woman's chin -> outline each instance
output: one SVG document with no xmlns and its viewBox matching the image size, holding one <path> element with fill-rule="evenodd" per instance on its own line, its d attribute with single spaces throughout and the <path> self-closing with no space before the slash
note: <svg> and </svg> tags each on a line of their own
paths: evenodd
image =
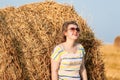
<svg viewBox="0 0 120 80">
<path fill-rule="evenodd" d="M 78 37 L 74 37 L 71 39 L 76 40 L 78 39 Z"/>
<path fill-rule="evenodd" d="M 69 37 L 69 39 L 76 40 L 78 39 L 78 36 L 73 36 Z"/>
</svg>

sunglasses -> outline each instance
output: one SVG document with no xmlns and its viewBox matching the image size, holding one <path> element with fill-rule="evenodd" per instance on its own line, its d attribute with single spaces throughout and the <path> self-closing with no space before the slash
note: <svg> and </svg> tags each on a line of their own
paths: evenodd
<svg viewBox="0 0 120 80">
<path fill-rule="evenodd" d="M 74 31 L 77 30 L 75 31 L 80 32 L 80 29 L 78 28 L 71 28 L 69 30 Z"/>
</svg>

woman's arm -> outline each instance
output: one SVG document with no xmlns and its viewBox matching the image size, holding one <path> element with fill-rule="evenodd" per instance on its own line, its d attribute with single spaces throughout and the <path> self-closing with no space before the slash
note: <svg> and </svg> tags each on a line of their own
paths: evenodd
<svg viewBox="0 0 120 80">
<path fill-rule="evenodd" d="M 81 73 L 82 80 L 88 80 L 87 77 L 87 73 L 84 63 L 84 58 L 82 61 L 81 69 L 80 73 Z"/>
<path fill-rule="evenodd" d="M 58 74 L 59 64 L 60 60 L 58 61 L 54 61 L 56 60 L 51 59 L 51 74 L 52 72 L 51 76 L 52 80 L 58 80 Z"/>
</svg>

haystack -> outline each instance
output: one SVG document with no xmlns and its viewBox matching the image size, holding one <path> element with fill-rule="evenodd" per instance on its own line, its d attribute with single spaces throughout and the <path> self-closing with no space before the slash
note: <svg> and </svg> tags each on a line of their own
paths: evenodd
<svg viewBox="0 0 120 80">
<path fill-rule="evenodd" d="M 94 34 L 90 28 L 82 17 L 78 15 L 73 7 L 66 4 L 60 4 L 55 2 L 51 2 L 45 1 L 46 2 L 42 2 L 30 4 L 25 5 L 18 8 L 10 7 L 2 9 L 0 9 L 0 80 L 50 80 L 51 73 L 50 68 L 50 58 L 51 52 L 55 46 L 56 45 L 62 42 L 61 31 L 61 27 L 64 22 L 70 20 L 75 20 L 79 25 L 81 30 L 80 37 L 78 41 L 79 42 L 84 46 L 86 51 L 85 60 L 85 65 L 87 69 L 88 79 L 89 80 L 104 80 L 104 66 L 101 54 L 98 47 L 99 47 L 100 43 L 95 37 Z"/>
<path fill-rule="evenodd" d="M 120 48 L 120 36 L 117 36 L 114 41 L 114 46 Z"/>
</svg>

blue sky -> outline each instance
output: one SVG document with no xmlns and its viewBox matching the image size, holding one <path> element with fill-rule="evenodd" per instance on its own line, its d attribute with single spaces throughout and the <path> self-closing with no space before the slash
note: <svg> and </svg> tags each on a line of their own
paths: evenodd
<svg viewBox="0 0 120 80">
<path fill-rule="evenodd" d="M 105 43 L 112 43 L 114 42 L 114 38 L 119 35 L 120 35 L 120 8 L 119 10 L 120 4 L 120 0 L 54 0 L 54 1 L 62 3 L 66 3 L 71 5 L 72 4 L 79 15 L 80 15 L 85 19 L 86 19 L 88 24 L 94 32 L 96 37 L 101 40 Z M 18 7 L 22 5 L 31 3 L 45 1 L 43 0 L 0 0 L 0 8 L 3 8 L 9 6 L 13 6 Z"/>
</svg>

